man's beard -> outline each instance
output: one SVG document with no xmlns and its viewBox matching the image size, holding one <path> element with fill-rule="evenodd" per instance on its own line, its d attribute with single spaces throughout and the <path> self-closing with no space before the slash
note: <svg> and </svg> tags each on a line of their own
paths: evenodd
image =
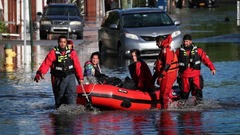
<svg viewBox="0 0 240 135">
<path fill-rule="evenodd" d="M 66 46 L 65 48 L 61 48 L 59 45 L 59 51 L 62 52 L 66 51 Z"/>
<path fill-rule="evenodd" d="M 191 50 L 193 48 L 191 44 L 190 46 L 184 46 L 184 49 L 187 50 Z"/>
</svg>

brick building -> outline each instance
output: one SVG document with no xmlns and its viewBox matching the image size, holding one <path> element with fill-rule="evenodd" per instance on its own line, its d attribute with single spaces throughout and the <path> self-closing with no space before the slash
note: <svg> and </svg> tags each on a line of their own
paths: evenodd
<svg viewBox="0 0 240 135">
<path fill-rule="evenodd" d="M 24 27 L 24 23 L 26 20 L 26 32 L 30 32 L 30 22 L 34 23 L 35 22 L 39 20 L 39 16 L 37 16 L 37 12 L 41 12 L 43 11 L 43 7 L 47 5 L 47 0 L 0 0 L 0 13 L 1 11 L 0 17 L 2 17 L 2 21 L 7 25 L 9 34 L 10 33 L 15 33 L 20 35 L 21 36 L 25 29 Z M 73 2 L 78 5 L 79 9 L 80 9 L 82 14 L 86 17 L 100 17 L 104 16 L 106 11 L 115 8 L 127 8 L 132 7 L 133 4 L 135 0 L 52 0 L 53 3 L 58 3 Z M 151 1 L 156 1 L 154 0 L 147 0 L 150 5 Z M 137 0 L 139 1 L 147 1 L 145 0 Z M 24 37 L 20 37 L 21 39 Z"/>
</svg>

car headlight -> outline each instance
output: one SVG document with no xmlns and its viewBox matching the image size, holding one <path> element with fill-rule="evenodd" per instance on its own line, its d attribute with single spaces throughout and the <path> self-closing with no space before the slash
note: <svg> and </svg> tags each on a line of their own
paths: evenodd
<svg viewBox="0 0 240 135">
<path fill-rule="evenodd" d="M 42 26 L 43 25 L 47 25 L 51 24 L 51 21 L 41 21 Z"/>
<path fill-rule="evenodd" d="M 138 36 L 134 34 L 126 33 L 125 32 L 125 37 L 130 39 L 139 40 Z"/>
<path fill-rule="evenodd" d="M 80 25 L 83 24 L 79 21 L 72 21 L 71 20 L 70 25 Z"/>
<path fill-rule="evenodd" d="M 172 38 L 174 38 L 180 35 L 181 34 L 180 30 L 178 30 L 176 31 L 171 34 Z"/>
</svg>

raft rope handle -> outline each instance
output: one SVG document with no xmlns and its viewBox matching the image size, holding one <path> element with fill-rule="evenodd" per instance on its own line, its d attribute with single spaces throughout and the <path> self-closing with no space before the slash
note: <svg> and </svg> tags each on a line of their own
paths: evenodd
<svg viewBox="0 0 240 135">
<path fill-rule="evenodd" d="M 84 96 L 85 96 L 88 102 L 89 104 L 90 102 L 90 101 L 87 94 L 86 93 L 85 89 L 82 83 L 81 85 L 83 93 L 84 91 Z"/>
<path fill-rule="evenodd" d="M 88 93 L 90 94 L 85 93 L 83 94 L 88 96 L 91 95 L 91 93 L 92 93 L 94 89 L 96 84 L 94 84 L 90 92 Z M 85 90 L 85 89 L 84 88 L 84 90 Z"/>
</svg>

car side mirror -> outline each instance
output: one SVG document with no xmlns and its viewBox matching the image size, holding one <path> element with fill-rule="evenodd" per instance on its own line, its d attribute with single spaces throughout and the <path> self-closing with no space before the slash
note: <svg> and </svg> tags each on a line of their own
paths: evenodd
<svg viewBox="0 0 240 135">
<path fill-rule="evenodd" d="M 42 15 L 42 12 L 37 12 L 37 15 L 40 16 Z"/>
<path fill-rule="evenodd" d="M 117 24 L 111 24 L 110 27 L 112 29 L 117 29 L 118 28 Z"/>
<path fill-rule="evenodd" d="M 181 22 L 177 20 L 176 20 L 175 19 L 174 24 L 177 26 L 181 24 Z"/>
</svg>

